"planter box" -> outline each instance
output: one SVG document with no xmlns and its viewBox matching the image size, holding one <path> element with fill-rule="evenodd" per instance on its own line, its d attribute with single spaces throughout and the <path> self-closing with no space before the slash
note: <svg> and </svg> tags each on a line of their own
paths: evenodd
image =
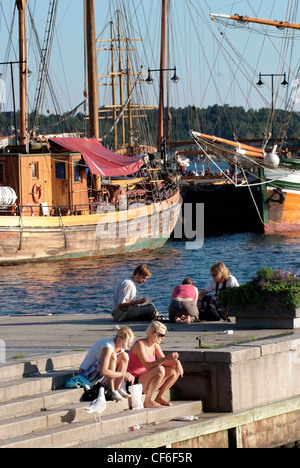
<svg viewBox="0 0 300 468">
<path fill-rule="evenodd" d="M 291 329 L 300 328 L 300 308 L 293 308 L 287 305 L 283 294 L 276 295 L 268 295 L 262 304 L 250 304 L 242 310 L 235 310 L 230 307 L 230 315 L 236 317 L 236 324 L 237 328 L 244 328 L 249 329 L 253 328 L 270 329 Z"/>
</svg>

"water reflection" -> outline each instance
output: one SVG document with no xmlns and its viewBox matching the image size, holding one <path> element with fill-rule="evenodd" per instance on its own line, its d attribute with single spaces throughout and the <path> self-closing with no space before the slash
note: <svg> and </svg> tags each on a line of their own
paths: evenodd
<svg viewBox="0 0 300 468">
<path fill-rule="evenodd" d="M 1 267 L 0 272 L 0 306 L 2 315 L 47 313 L 58 314 L 92 314 L 110 311 L 114 285 L 122 279 L 131 275 L 136 265 L 146 262 L 152 271 L 152 277 L 141 288 L 141 295 L 153 297 L 160 313 L 167 313 L 171 292 L 174 286 L 187 277 L 191 277 L 200 290 L 204 287 L 209 279 L 209 270 L 212 263 L 223 260 L 241 283 L 250 280 L 258 269 L 267 266 L 291 269 L 300 273 L 300 237 L 295 235 L 283 236 L 271 236 L 252 234 L 238 234 L 206 238 L 203 249 L 197 250 L 185 250 L 185 242 L 169 241 L 163 249 L 153 252 L 132 254 L 127 256 L 111 257 L 103 259 L 91 259 L 40 264 L 28 264 L 15 267 Z"/>
</svg>

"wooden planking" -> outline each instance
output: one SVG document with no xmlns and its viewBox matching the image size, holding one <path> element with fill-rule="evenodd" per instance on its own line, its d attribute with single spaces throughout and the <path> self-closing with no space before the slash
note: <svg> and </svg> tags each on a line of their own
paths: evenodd
<svg viewBox="0 0 300 468">
<path fill-rule="evenodd" d="M 283 223 L 294 224 L 300 224 L 300 192 L 299 194 L 291 193 L 286 193 L 286 199 L 285 201 L 283 213 L 282 220 Z"/>
<path fill-rule="evenodd" d="M 166 201 L 149 205 L 141 205 L 134 209 L 123 211 L 103 214 L 83 215 L 57 217 L 23 216 L 21 221 L 20 217 L 14 216 L 0 216 L 0 227 L 18 227 L 22 226 L 28 228 L 41 228 L 60 227 L 63 225 L 66 227 L 86 226 L 96 225 L 100 222 L 106 223 L 113 222 L 130 221 L 138 217 L 149 216 L 156 212 L 159 213 L 166 211 L 175 206 L 180 202 L 180 195 L 179 192 Z"/>
<path fill-rule="evenodd" d="M 0 264 L 27 261 L 50 260 L 68 258 L 79 258 L 97 256 L 102 256 L 155 249 L 163 246 L 169 237 L 179 216 L 182 200 L 178 191 L 171 200 L 151 205 L 145 205 L 138 209 L 121 212 L 98 215 L 74 216 L 63 217 L 63 221 L 58 217 L 25 217 L 21 219 L 16 217 L 2 217 L 2 223 L 14 221 L 15 227 L 5 228 L 0 229 L 0 240 L 5 233 L 7 237 L 3 244 L 9 247 L 8 251 L 0 247 Z M 18 221 L 23 223 L 21 227 L 18 226 Z"/>
<path fill-rule="evenodd" d="M 270 222 L 295 225 L 296 224 L 300 224 L 300 194 L 287 192 L 289 193 L 285 193 L 285 200 L 283 204 L 273 201 L 269 201 L 269 218 Z M 268 192 L 268 198 L 273 193 L 272 191 Z"/>
<path fill-rule="evenodd" d="M 40 184 L 43 191 L 43 197 L 42 201 L 50 205 L 52 201 L 51 167 L 51 155 L 38 155 L 30 154 L 32 155 L 19 156 L 20 191 L 19 195 L 19 201 L 22 205 L 30 203 L 35 206 L 39 206 L 33 201 L 32 193 L 33 187 L 36 184 Z M 32 171 L 33 164 L 37 164 L 38 171 L 37 178 L 33 178 Z"/>
</svg>

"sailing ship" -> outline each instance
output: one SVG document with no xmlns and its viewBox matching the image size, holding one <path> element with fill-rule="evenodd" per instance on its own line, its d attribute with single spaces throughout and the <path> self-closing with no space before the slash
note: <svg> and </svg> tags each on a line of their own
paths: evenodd
<svg viewBox="0 0 300 468">
<path fill-rule="evenodd" d="M 245 179 L 240 185 L 236 182 L 236 186 L 250 186 L 248 172 L 252 171 L 250 175 L 253 181 L 253 170 L 258 178 L 253 185 L 260 186 L 261 190 L 262 209 L 260 215 L 264 230 L 267 234 L 286 233 L 300 233 L 300 160 L 292 154 L 293 148 L 286 148 L 286 134 L 282 136 L 280 140 L 276 141 L 273 134 L 267 137 L 260 148 L 256 146 L 226 139 L 198 132 L 191 132 L 192 139 L 209 159 L 211 154 L 217 155 L 221 159 L 240 169 Z M 284 21 L 271 21 L 252 18 L 246 16 L 215 14 L 210 14 L 213 21 L 220 19 L 237 21 L 241 23 L 253 23 L 274 26 L 280 29 L 286 28 L 300 30 L 300 25 Z M 288 100 L 286 114 L 287 115 L 293 111 L 300 85 L 300 68 L 299 68 Z M 283 85 L 287 85 L 285 73 Z M 272 109 L 272 119 L 274 116 L 274 109 Z"/>
<path fill-rule="evenodd" d="M 25 20 L 26 0 L 16 0 L 19 22 L 20 113 L 20 133 L 17 145 L 4 148 L 0 156 L 0 265 L 11 265 L 25 262 L 50 261 L 122 254 L 150 250 L 162 247 L 170 237 L 180 213 L 182 202 L 177 180 L 158 168 L 152 169 L 145 175 L 144 159 L 126 156 L 107 150 L 99 140 L 99 125 L 97 85 L 96 41 L 94 0 L 85 0 L 85 17 L 86 45 L 88 61 L 89 138 L 51 137 L 45 140 L 29 140 L 27 125 L 26 108 L 28 65 L 25 40 Z M 56 2 L 52 0 L 50 4 L 52 13 Z M 93 179 L 93 187 L 89 187 L 88 178 Z"/>
</svg>

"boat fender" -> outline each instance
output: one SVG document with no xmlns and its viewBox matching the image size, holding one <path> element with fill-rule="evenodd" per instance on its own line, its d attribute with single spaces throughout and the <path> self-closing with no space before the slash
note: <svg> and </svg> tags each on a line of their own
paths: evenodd
<svg viewBox="0 0 300 468">
<path fill-rule="evenodd" d="M 36 204 L 40 204 L 42 201 L 43 197 L 43 193 L 42 186 L 39 184 L 35 184 L 33 187 L 32 191 L 32 195 L 33 199 Z"/>
<path fill-rule="evenodd" d="M 268 153 L 264 155 L 265 161 L 270 164 L 274 167 L 278 167 L 280 163 L 280 159 L 276 152 L 278 147 L 279 146 L 275 145 L 271 153 Z"/>
<path fill-rule="evenodd" d="M 34 217 L 34 207 L 30 204 L 26 204 L 22 206 L 21 212 L 21 216 L 23 215 L 24 211 L 27 207 L 30 208 L 31 212 L 31 217 Z"/>
</svg>

